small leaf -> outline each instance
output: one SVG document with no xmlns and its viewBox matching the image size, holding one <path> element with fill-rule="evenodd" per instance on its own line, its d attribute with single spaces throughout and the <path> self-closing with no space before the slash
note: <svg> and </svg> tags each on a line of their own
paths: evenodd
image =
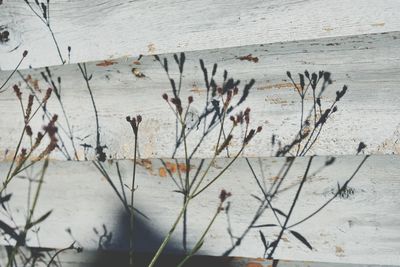
<svg viewBox="0 0 400 267">
<path fill-rule="evenodd" d="M 163 65 L 166 72 L 168 73 L 168 62 L 166 58 L 164 58 L 164 64 Z"/>
<path fill-rule="evenodd" d="M 4 197 L 0 197 L 0 203 L 4 209 L 5 211 L 6 209 L 6 208 L 4 204 L 4 203 L 9 201 L 12 195 L 13 194 L 10 194 L 6 195 Z"/>
<path fill-rule="evenodd" d="M 49 211 L 43 215 L 38 219 L 36 221 L 30 222 L 27 226 L 28 229 L 32 228 L 35 225 L 40 223 L 46 219 L 52 212 L 52 210 Z"/>
<path fill-rule="evenodd" d="M 308 241 L 299 233 L 295 231 L 291 230 L 289 231 L 300 241 L 305 245 L 311 250 L 312 250 L 312 247 Z"/>
<path fill-rule="evenodd" d="M 15 232 L 13 228 L 4 222 L 0 220 L 0 229 L 10 236 L 12 238 L 15 240 L 18 240 L 19 238 L 18 234 Z"/>
<path fill-rule="evenodd" d="M 258 225 L 252 226 L 252 228 L 256 228 L 269 227 L 274 227 L 278 225 L 274 224 L 261 224 L 263 225 Z"/>
<path fill-rule="evenodd" d="M 217 68 L 217 64 L 215 63 L 213 66 L 212 72 L 212 76 L 214 76 L 216 73 Z"/>
<path fill-rule="evenodd" d="M 178 66 L 179 66 L 179 60 L 177 54 L 174 54 L 173 56 L 175 61 Z"/>
<path fill-rule="evenodd" d="M 278 242 L 278 240 L 274 240 L 274 241 L 270 243 L 269 247 L 273 247 L 272 248 L 277 246 Z"/>
<path fill-rule="evenodd" d="M 279 214 L 285 217 L 287 217 L 287 215 L 283 212 L 280 210 L 276 208 L 272 209 Z"/>
<path fill-rule="evenodd" d="M 197 253 L 203 245 L 204 244 L 204 240 L 203 239 L 200 243 L 193 248 L 191 254 L 193 255 Z"/>
<path fill-rule="evenodd" d="M 259 201 L 262 202 L 262 199 L 257 196 L 253 194 L 250 195 Z"/>
<path fill-rule="evenodd" d="M 185 53 L 181 52 L 180 57 L 179 68 L 181 74 L 183 71 L 185 60 Z"/>
<path fill-rule="evenodd" d="M 261 230 L 260 229 L 259 233 L 263 244 L 266 250 L 268 249 L 268 245 L 265 237 Z"/>
</svg>

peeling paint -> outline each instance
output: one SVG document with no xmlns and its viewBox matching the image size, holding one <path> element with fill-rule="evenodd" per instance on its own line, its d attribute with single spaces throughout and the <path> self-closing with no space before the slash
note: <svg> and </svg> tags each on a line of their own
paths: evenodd
<svg viewBox="0 0 400 267">
<path fill-rule="evenodd" d="M 148 50 L 149 55 L 150 54 L 154 54 L 156 50 L 155 45 L 152 43 L 151 43 L 147 46 Z"/>
<path fill-rule="evenodd" d="M 380 23 L 375 23 L 371 24 L 371 26 L 378 27 L 383 27 L 385 24 L 385 22 L 378 22 Z"/>
</svg>

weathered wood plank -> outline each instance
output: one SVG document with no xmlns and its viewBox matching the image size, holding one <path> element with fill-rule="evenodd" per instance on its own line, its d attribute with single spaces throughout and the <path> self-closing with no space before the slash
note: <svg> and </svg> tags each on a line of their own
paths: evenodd
<svg viewBox="0 0 400 267">
<path fill-rule="evenodd" d="M 392 265 L 362 264 L 335 263 L 323 262 L 297 261 L 281 260 L 270 260 L 259 258 L 233 257 L 195 256 L 184 266 L 191 267 L 211 266 L 220 267 L 268 267 L 272 266 L 287 267 L 387 267 L 394 266 Z M 91 251 L 85 250 L 79 253 L 70 250 L 60 253 L 55 263 L 65 267 L 91 267 L 128 266 L 129 256 L 127 252 L 123 251 Z M 179 263 L 183 256 L 179 255 L 163 255 L 160 259 L 158 266 L 169 267 L 175 267 Z M 135 254 L 134 266 L 146 266 L 151 260 L 151 254 Z M 0 245 L 0 263 L 7 265 L 7 256 L 6 247 Z M 47 263 L 56 250 L 52 250 L 45 255 L 43 261 L 34 266 L 47 266 Z M 16 266 L 26 266 L 22 260 L 18 261 Z M 28 256 L 30 253 L 30 249 L 27 248 L 23 250 Z"/>
<path fill-rule="evenodd" d="M 358 0 L 316 0 L 296 1 L 292 0 L 278 1 L 251 1 L 235 0 L 228 3 L 224 1 L 179 1 L 175 0 L 161 1 L 127 1 L 117 0 L 105 1 L 99 0 L 89 1 L 50 1 L 50 24 L 57 40 L 63 57 L 68 60 L 67 46 L 72 46 L 71 59 L 72 63 L 143 54 L 166 53 L 230 47 L 276 42 L 280 42 L 381 32 L 398 31 L 400 27 L 400 21 L 397 15 L 400 10 L 400 2 L 393 0 L 372 1 Z M 61 63 L 49 30 L 23 1 L 19 1 L 3 1 L 0 11 L 0 26 L 9 32 L 9 41 L 0 43 L 0 69 L 12 69 L 25 49 L 30 51 L 30 58 L 23 63 L 23 67 L 32 66 L 37 68 Z M 35 12 L 42 13 L 31 0 Z"/>
<path fill-rule="evenodd" d="M 400 150 L 400 75 L 400 32 L 385 34 L 374 34 L 286 43 L 281 43 L 233 48 L 190 52 L 186 53 L 181 95 L 184 100 L 191 94 L 195 100 L 191 109 L 194 121 L 202 113 L 207 93 L 198 59 L 203 59 L 210 74 L 213 62 L 218 64 L 216 82 L 221 85 L 224 68 L 228 71 L 228 76 L 241 80 L 240 91 L 252 78 L 256 81 L 247 99 L 237 110 L 252 107 L 252 126 L 262 125 L 264 129 L 250 144 L 243 153 L 247 156 L 274 156 L 279 147 L 270 143 L 273 135 L 284 145 L 291 143 L 298 132 L 301 114 L 301 100 L 287 76 L 285 71 L 290 70 L 297 82 L 296 72 L 325 70 L 331 72 L 334 83 L 330 85 L 321 98 L 323 110 L 328 108 L 335 99 L 337 92 L 345 83 L 350 89 L 338 104 L 338 110 L 328 122 L 309 154 L 328 155 L 352 155 L 361 141 L 367 145 L 365 152 L 369 154 L 399 154 Z M 171 157 L 175 144 L 175 117 L 161 96 L 165 92 L 172 94 L 167 76 L 164 70 L 151 55 L 138 60 L 134 58 L 88 63 L 86 68 L 93 77 L 90 82 L 98 112 L 101 137 L 101 145 L 106 145 L 105 153 L 112 158 L 133 158 L 133 134 L 124 117 L 141 113 L 143 120 L 139 136 L 140 152 L 143 158 Z M 74 141 L 78 149 L 79 158 L 83 159 L 84 149 L 79 145 L 84 143 L 96 147 L 96 122 L 90 95 L 77 65 L 49 68 L 56 83 L 58 75 L 62 81 L 62 100 L 74 134 Z M 23 123 L 19 105 L 12 88 L 0 95 L 0 132 L 0 152 L 3 157 L 7 150 L 12 152 L 19 136 Z M 217 137 L 217 128 L 206 139 L 195 155 L 200 158 L 212 157 Z M 45 69 L 34 69 L 21 72 L 25 78 L 31 75 L 30 86 L 37 84 L 42 91 L 41 98 L 48 86 L 40 73 Z M 52 112 L 59 114 L 61 124 L 67 128 L 59 103 L 54 95 L 46 107 Z M 168 54 L 170 76 L 178 83 L 179 74 L 172 55 Z M 188 139 L 189 150 L 193 149 L 202 135 L 202 129 L 197 129 Z M 29 91 L 18 74 L 7 85 L 20 84 L 26 100 Z M 43 123 L 40 115 L 31 123 L 34 130 L 40 129 Z M 313 104 L 311 95 L 305 97 L 305 111 L 309 111 Z M 258 58 L 257 62 L 238 59 L 249 54 Z M 71 144 L 60 129 L 69 152 L 73 151 Z M 137 77 L 131 72 L 133 68 L 146 77 Z M 238 150 L 239 142 L 232 142 L 232 151 Z M 0 80 L 4 80 L 9 72 L 0 72 Z M 87 158 L 92 159 L 94 154 L 91 148 Z M 180 147 L 177 155 L 182 157 L 184 150 Z M 59 153 L 53 156 L 59 159 L 65 158 Z M 235 132 L 237 138 L 241 133 Z"/>
<path fill-rule="evenodd" d="M 344 194 L 334 200 L 312 218 L 292 228 L 302 234 L 313 247 L 312 252 L 292 235 L 285 234 L 274 256 L 280 259 L 303 261 L 319 261 L 344 263 L 400 265 L 399 243 L 400 201 L 398 197 L 400 168 L 399 156 L 381 156 L 371 156 L 364 161 L 364 156 L 341 156 L 328 166 L 329 157 L 315 157 L 312 162 L 308 177 L 290 220 L 290 225 L 309 215 L 330 199 L 339 186 L 352 177 Z M 111 241 L 102 243 L 103 248 L 123 249 L 128 246 L 127 234 L 128 226 L 123 218 L 124 210 L 112 188 L 90 162 L 74 162 L 56 161 L 50 163 L 37 207 L 37 215 L 43 214 L 52 208 L 53 214 L 40 225 L 39 237 L 41 246 L 62 248 L 74 241 L 64 229 L 70 229 L 74 238 L 86 249 L 96 249 L 99 244 L 99 235 L 103 234 L 102 224 L 112 236 Z M 240 237 L 250 225 L 261 203 L 254 196 L 262 199 L 262 193 L 251 173 L 245 159 L 239 159 L 220 179 L 190 204 L 187 219 L 187 238 L 189 247 L 193 246 L 217 208 L 219 191 L 224 188 L 231 193 L 229 213 L 230 228 L 234 237 Z M 173 191 L 178 189 L 172 179 L 160 176 L 159 168 L 164 167 L 159 159 L 141 162 L 136 179 L 138 187 L 135 194 L 135 207 L 146 215 L 147 219 L 138 215 L 136 238 L 137 251 L 152 251 L 161 241 L 175 218 L 182 203 L 182 195 Z M 309 157 L 295 158 L 288 173 L 271 202 L 273 207 L 287 213 L 306 168 Z M 226 213 L 221 213 L 212 228 L 199 254 L 220 256 L 230 250 L 232 244 L 227 230 L 229 226 Z M 282 180 L 279 171 L 287 163 L 286 158 L 249 159 L 252 166 L 262 185 L 269 190 L 274 182 Z M 8 207 L 17 223 L 24 223 L 26 213 L 28 181 L 22 177 L 11 182 L 8 191 L 13 194 Z M 236 248 L 230 251 L 232 256 L 260 257 L 264 253 L 258 230 L 252 227 Z M 133 161 L 118 161 L 122 177 L 122 183 L 130 184 Z M 171 242 L 170 252 L 180 253 L 182 249 L 182 228 L 180 224 Z M 270 209 L 266 209 L 254 225 L 277 222 Z M 120 189 L 115 162 L 104 164 L 118 189 Z M 206 179 L 210 180 L 230 159 L 218 159 Z M 267 239 L 271 241 L 276 237 L 278 229 L 271 227 L 262 229 Z M 197 160 L 192 162 L 192 176 L 201 163 Z M 29 245 L 36 246 L 37 242 L 35 235 L 30 235 Z M 0 164 L 0 174 L 7 170 L 8 164 L 4 162 Z M 8 221 L 3 212 L 0 219 Z M 94 234 L 93 227 L 97 228 L 98 234 Z M 33 176 L 41 168 L 37 166 Z M 165 160 L 172 165 L 174 160 Z M 206 161 L 202 170 L 208 165 Z M 178 180 L 176 169 L 174 175 Z"/>
</svg>

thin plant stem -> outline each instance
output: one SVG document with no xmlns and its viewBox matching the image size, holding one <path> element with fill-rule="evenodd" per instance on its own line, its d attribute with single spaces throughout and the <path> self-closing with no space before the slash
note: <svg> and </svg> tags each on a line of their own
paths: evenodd
<svg viewBox="0 0 400 267">
<path fill-rule="evenodd" d="M 166 246 L 171 238 L 173 234 L 185 211 L 189 203 L 190 199 L 190 197 L 189 197 L 184 204 L 179 213 L 174 223 L 168 233 L 165 237 L 162 243 L 148 266 L 149 267 L 153 267 L 163 251 Z"/>
<path fill-rule="evenodd" d="M 50 267 L 51 265 L 54 261 L 57 256 L 58 258 L 58 255 L 65 251 L 69 250 L 74 249 L 74 245 L 76 242 L 75 240 L 70 246 L 62 249 L 57 250 L 53 256 L 51 258 L 47 265 L 47 267 Z"/>
<path fill-rule="evenodd" d="M 132 180 L 131 189 L 130 210 L 130 266 L 133 267 L 134 253 L 133 255 L 134 235 L 134 197 L 135 185 L 136 167 L 137 151 L 138 131 L 135 134 L 135 139 L 134 158 L 133 167 Z"/>
<path fill-rule="evenodd" d="M 34 198 L 31 209 L 30 210 L 29 215 L 26 221 L 23 232 L 19 235 L 26 239 L 26 235 L 31 225 L 32 218 L 37 204 L 42 185 L 44 178 L 45 173 L 48 167 L 49 161 L 48 157 L 47 157 L 44 162 L 42 169 L 41 174 Z M 22 241 L 17 241 L 17 243 L 13 248 L 11 252 L 11 254 L 8 260 L 7 267 L 11 267 L 13 262 L 14 262 L 16 254 L 22 244 L 19 243 Z"/>
<path fill-rule="evenodd" d="M 278 236 L 276 240 L 277 240 L 276 244 L 273 247 L 267 258 L 270 259 L 272 259 L 272 255 L 273 255 L 275 251 L 278 246 L 279 242 L 281 239 L 284 232 L 287 228 L 287 225 L 289 221 L 291 215 L 297 202 L 299 196 L 305 182 L 307 178 L 309 170 L 310 169 L 313 158 L 313 156 L 311 156 L 308 162 L 308 164 L 304 174 L 301 182 L 297 191 L 294 199 L 291 206 L 289 211 L 287 215 L 284 223 Z"/>
<path fill-rule="evenodd" d="M 221 203 L 218 207 L 218 208 L 213 217 L 209 223 L 207 227 L 204 231 L 199 240 L 198 240 L 193 248 L 187 256 L 181 261 L 177 267 L 182 267 L 198 250 L 201 246 L 204 241 L 206 235 L 209 231 L 211 227 L 212 226 L 221 210 L 222 206 L 222 201 Z"/>
<path fill-rule="evenodd" d="M 6 79 L 0 87 L 0 93 L 4 92 L 6 90 L 1 91 L 7 83 L 12 77 L 18 69 L 22 63 L 25 57 L 24 55 L 20 60 L 16 67 L 14 69 Z"/>
</svg>

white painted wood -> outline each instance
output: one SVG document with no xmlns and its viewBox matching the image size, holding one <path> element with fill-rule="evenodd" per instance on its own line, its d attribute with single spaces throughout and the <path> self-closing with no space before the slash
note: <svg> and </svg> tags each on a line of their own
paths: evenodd
<svg viewBox="0 0 400 267">
<path fill-rule="evenodd" d="M 400 11 L 400 3 L 395 0 L 368 1 L 362 0 L 320 0 L 250 1 L 236 0 L 227 2 L 210 0 L 204 1 L 179 1 L 175 0 L 161 1 L 156 0 L 146 1 L 99 0 L 87 1 L 72 0 L 68 1 L 50 1 L 50 21 L 63 57 L 67 59 L 67 47 L 72 46 L 71 61 L 73 63 L 143 54 L 166 53 L 230 47 L 276 42 L 280 42 L 371 33 L 398 31 L 400 27 L 398 15 Z M 23 64 L 24 69 L 29 66 L 38 67 L 61 64 L 51 36 L 43 23 L 36 17 L 23 0 L 3 2 L 0 9 L 0 26 L 6 27 L 10 33 L 10 41 L 0 45 L 1 69 L 12 69 L 26 48 L 30 53 L 29 57 Z M 34 1 L 30 1 L 37 11 Z"/>
<path fill-rule="evenodd" d="M 218 63 L 216 78 L 217 83 L 222 83 L 223 69 L 228 70 L 228 76 L 241 80 L 240 91 L 253 77 L 256 81 L 247 99 L 240 108 L 252 107 L 252 127 L 263 125 L 263 131 L 246 148 L 244 155 L 253 157 L 274 155 L 279 147 L 271 145 L 272 134 L 285 145 L 291 143 L 299 128 L 301 109 L 300 98 L 285 74 L 289 69 L 297 81 L 296 72 L 325 70 L 331 72 L 334 83 L 330 85 L 322 97 L 323 108 L 327 108 L 335 99 L 337 90 L 341 90 L 344 83 L 350 88 L 338 105 L 338 111 L 328 122 L 309 154 L 326 155 L 353 155 L 361 140 L 367 145 L 366 154 L 400 154 L 400 93 L 398 89 L 400 84 L 400 32 L 386 34 L 374 34 L 306 41 L 191 52 L 187 52 L 182 87 L 182 99 L 194 95 L 193 112 L 202 113 L 206 96 L 203 74 L 199 65 L 199 59 L 203 59 L 210 73 L 213 63 Z M 90 82 L 98 111 L 102 145 L 107 145 L 107 156 L 116 159 L 133 158 L 133 133 L 125 119 L 127 115 L 142 114 L 143 120 L 139 133 L 140 154 L 144 158 L 171 157 L 175 143 L 175 117 L 161 96 L 165 92 L 172 95 L 166 72 L 151 55 L 138 60 L 134 58 L 88 63 L 87 70 L 94 75 Z M 85 143 L 95 146 L 96 132 L 95 116 L 88 91 L 77 64 L 50 68 L 54 79 L 59 75 L 62 80 L 62 99 L 77 143 L 79 158 L 83 159 L 83 149 L 79 144 Z M 0 94 L 0 143 L 0 153 L 3 158 L 8 149 L 7 159 L 11 156 L 23 124 L 19 105 L 11 86 L 16 83 L 23 89 L 25 102 L 29 91 L 18 74 L 8 84 L 8 91 Z M 216 128 L 194 156 L 200 158 L 212 157 L 217 137 Z M 31 75 L 32 82 L 37 81 L 43 95 L 48 86 L 40 74 L 44 68 L 22 71 L 23 76 Z M 59 114 L 61 125 L 67 127 L 54 94 L 47 107 L 51 112 Z M 170 75 L 178 84 L 179 76 L 172 54 L 162 55 L 169 60 Z M 200 137 L 200 129 L 188 138 L 189 150 L 193 149 Z M 33 129 L 39 130 L 43 123 L 40 114 L 32 124 Z M 258 63 L 237 59 L 250 54 L 258 58 Z M 309 111 L 313 100 L 309 95 L 305 100 L 305 110 Z M 146 76 L 139 78 L 132 74 L 133 67 Z M 0 72 L 0 81 L 8 76 L 10 72 Z M 239 142 L 232 142 L 232 151 L 238 150 Z M 59 153 L 54 153 L 53 158 L 66 159 Z M 64 134 L 68 150 L 72 153 L 72 148 Z M 183 157 L 182 147 L 176 156 Z M 92 149 L 87 158 L 93 158 L 94 154 Z M 240 137 L 240 131 L 234 133 L 235 137 Z"/>
<path fill-rule="evenodd" d="M 302 261 L 320 261 L 341 263 L 376 264 L 400 265 L 400 244 L 399 240 L 400 204 L 398 196 L 400 171 L 399 156 L 387 156 L 370 156 L 361 167 L 349 184 L 353 192 L 346 197 L 336 199 L 313 218 L 293 228 L 304 236 L 313 245 L 312 252 L 291 235 L 286 234 L 276 253 L 275 258 Z M 51 216 L 41 224 L 39 234 L 41 245 L 45 247 L 65 247 L 73 240 L 64 230 L 69 227 L 80 245 L 89 250 L 98 248 L 98 238 L 93 231 L 94 226 L 101 232 L 102 223 L 114 234 L 109 248 L 122 248 L 127 246 L 127 229 L 119 219 L 124 210 L 111 187 L 90 162 L 75 162 L 55 161 L 50 163 L 37 207 L 37 216 L 53 209 Z M 189 205 L 188 222 L 188 243 L 191 247 L 200 235 L 215 211 L 218 204 L 218 196 L 221 188 L 231 192 L 230 217 L 232 231 L 235 236 L 240 236 L 251 221 L 260 203 L 252 195 L 263 197 L 252 176 L 245 159 L 238 159 L 219 180 Z M 139 251 L 147 251 L 157 245 L 170 227 L 182 202 L 182 195 L 172 192 L 178 188 L 171 179 L 159 176 L 159 169 L 162 165 L 159 160 L 154 159 L 139 167 L 136 180 L 138 188 L 135 195 L 135 207 L 145 214 L 149 219 L 140 218 L 143 224 L 136 234 L 139 239 L 136 243 Z M 337 182 L 341 185 L 350 178 L 362 161 L 364 156 L 341 156 L 336 159 L 332 165 L 324 166 L 329 157 L 314 157 L 308 179 L 304 186 L 289 223 L 298 221 L 314 211 L 330 198 L 337 188 Z M 272 203 L 273 206 L 287 213 L 310 158 L 296 158 Z M 224 213 L 220 213 L 199 254 L 220 256 L 232 245 L 227 231 L 227 219 Z M 9 208 L 12 212 L 17 223 L 23 223 L 27 207 L 27 180 L 17 178 L 11 182 L 8 191 L 13 194 Z M 282 158 L 249 159 L 255 171 L 267 188 L 271 186 L 286 159 Z M 231 252 L 231 256 L 261 257 L 264 250 L 257 229 L 252 229 L 242 241 L 241 245 Z M 119 161 L 124 183 L 130 184 L 132 165 L 132 161 Z M 258 220 L 256 224 L 277 223 L 271 212 L 268 208 Z M 211 179 L 227 163 L 228 159 L 219 159 L 211 170 L 207 179 Z M 105 164 L 118 188 L 119 188 L 115 162 Z M 171 242 L 179 249 L 181 245 L 181 224 Z M 270 228 L 262 230 L 268 239 L 273 238 L 279 229 Z M 1 162 L 0 172 L 5 173 L 9 163 Z M 29 245 L 37 245 L 35 235 L 30 235 Z M 192 162 L 193 168 L 199 167 L 199 160 Z M 33 173 L 40 171 L 38 165 Z M 3 212 L 0 219 L 6 220 Z M 157 244 L 147 244 L 152 240 Z"/>
</svg>

